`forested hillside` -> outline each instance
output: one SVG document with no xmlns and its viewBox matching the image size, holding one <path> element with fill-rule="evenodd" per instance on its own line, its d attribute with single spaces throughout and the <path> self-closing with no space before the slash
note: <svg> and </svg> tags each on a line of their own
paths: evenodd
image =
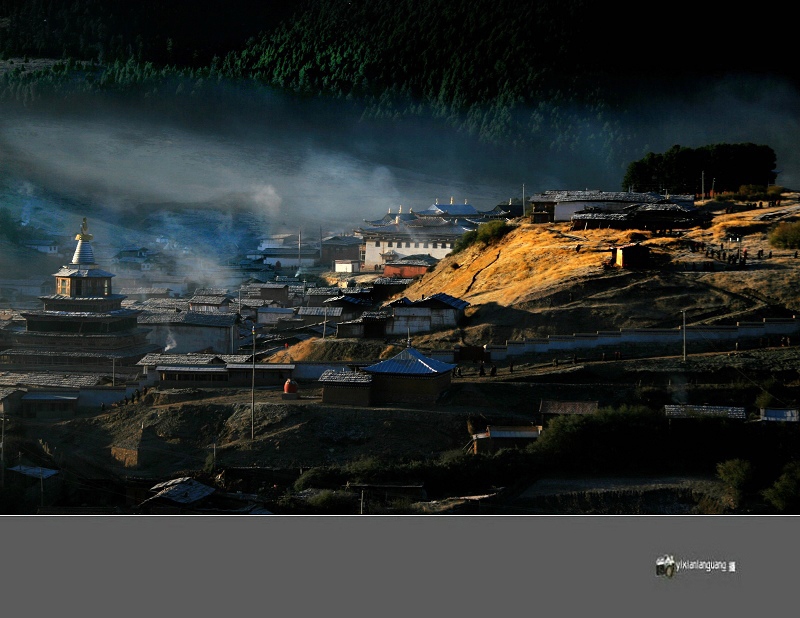
<svg viewBox="0 0 800 618">
<path fill-rule="evenodd" d="M 438 117 L 487 141 L 520 146 L 536 141 L 567 149 L 592 139 L 608 151 L 629 137 L 608 118 L 607 110 L 654 88 L 668 85 L 672 94 L 693 81 L 695 89 L 710 75 L 738 72 L 791 72 L 777 42 L 764 47 L 727 44 L 736 16 L 715 15 L 713 27 L 677 45 L 667 34 L 688 33 L 700 15 L 678 2 L 651 23 L 611 11 L 606 5 L 585 0 L 547 0 L 531 3 L 502 0 L 398 0 L 317 0 L 257 2 L 170 1 L 72 0 L 0 0 L 0 54 L 18 61 L 0 80 L 0 98 L 29 104 L 52 92 L 60 95 L 109 90 L 175 97 L 206 93 L 219 79 L 246 81 L 308 97 L 329 97 L 356 102 L 368 116 L 387 117 L 414 115 Z M 45 70 L 31 71 L 24 59 L 48 56 L 62 61 Z"/>
</svg>

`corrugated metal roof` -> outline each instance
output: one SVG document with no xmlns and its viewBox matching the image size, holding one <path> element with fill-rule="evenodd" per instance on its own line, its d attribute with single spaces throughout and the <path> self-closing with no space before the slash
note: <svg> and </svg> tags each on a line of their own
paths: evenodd
<svg viewBox="0 0 800 618">
<path fill-rule="evenodd" d="M 410 285 L 415 280 L 411 278 L 380 277 L 372 282 L 373 286 L 392 285 Z"/>
<path fill-rule="evenodd" d="M 299 307 L 297 312 L 298 316 L 321 316 L 336 317 L 341 315 L 344 307 L 338 306 L 325 306 L 323 307 Z"/>
<path fill-rule="evenodd" d="M 331 383 L 368 384 L 372 382 L 373 376 L 363 372 L 345 371 L 341 371 L 333 369 L 330 369 L 323 372 L 319 379 L 320 382 Z"/>
<path fill-rule="evenodd" d="M 77 394 L 46 393 L 41 392 L 31 392 L 24 395 L 22 399 L 26 401 L 75 401 L 79 398 Z"/>
<path fill-rule="evenodd" d="M 257 371 L 266 371 L 289 370 L 294 370 L 296 366 L 295 364 L 265 363 L 256 363 L 255 367 Z M 229 363 L 227 366 L 228 369 L 252 369 L 253 367 L 252 363 Z"/>
<path fill-rule="evenodd" d="M 228 369 L 224 366 L 212 366 L 206 365 L 202 366 L 182 365 L 157 365 L 155 369 L 157 371 L 186 372 L 197 373 L 226 373 Z"/>
<path fill-rule="evenodd" d="M 8 469 L 22 474 L 28 476 L 36 478 L 49 478 L 58 474 L 58 470 L 49 469 L 41 467 L 37 467 L 21 465 L 17 465 Z"/>
<path fill-rule="evenodd" d="M 568 414 L 572 415 L 579 414 L 592 414 L 596 412 L 598 408 L 598 402 L 594 401 L 568 401 L 542 400 L 540 403 L 540 413 L 545 414 Z"/>
<path fill-rule="evenodd" d="M 53 387 L 75 388 L 96 386 L 103 376 L 97 374 L 80 374 L 40 372 L 0 372 L 0 385 L 5 386 L 15 386 L 19 385 L 26 386 Z"/>
<path fill-rule="evenodd" d="M 212 296 L 210 295 L 204 295 L 202 296 L 195 296 L 189 299 L 189 304 L 198 304 L 217 305 L 228 304 L 231 302 L 231 298 L 227 296 L 219 295 Z"/>
<path fill-rule="evenodd" d="M 436 360 L 425 356 L 418 351 L 412 348 L 407 348 L 390 359 L 363 368 L 363 370 L 372 373 L 415 375 L 435 375 L 445 373 L 454 369 L 456 365 Z"/>
<path fill-rule="evenodd" d="M 214 354 L 176 354 L 152 353 L 147 355 L 135 364 L 143 366 L 151 366 L 159 364 L 176 365 L 205 365 L 214 363 L 219 364 L 230 362 L 244 362 L 250 359 L 251 355 L 244 354 L 236 355 Z"/>
<path fill-rule="evenodd" d="M 116 275 L 98 268 L 92 269 L 64 266 L 54 276 L 60 277 L 79 278 L 108 278 L 113 277 Z"/>
<path fill-rule="evenodd" d="M 487 426 L 487 433 L 489 438 L 525 438 L 529 439 L 538 438 L 541 432 L 541 426 L 521 426 L 517 427 L 499 426 Z"/>
<path fill-rule="evenodd" d="M 568 202 L 575 201 L 630 202 L 653 203 L 667 201 L 686 203 L 694 203 L 694 198 L 690 195 L 676 195 L 664 196 L 657 193 L 612 192 L 597 190 L 549 190 L 542 193 L 532 195 L 528 200 L 532 202 Z"/>
<path fill-rule="evenodd" d="M 160 483 L 150 489 L 159 492 L 147 501 L 159 498 L 167 499 L 174 502 L 185 504 L 196 502 L 214 493 L 216 489 L 198 482 L 189 477 L 183 477 Z"/>
<path fill-rule="evenodd" d="M 761 419 L 767 421 L 773 421 L 796 422 L 800 421 L 800 414 L 798 409 L 763 409 L 761 412 Z"/>
<path fill-rule="evenodd" d="M 762 420 L 777 421 L 798 422 L 800 419 L 800 411 L 797 409 L 785 409 L 767 408 L 761 410 L 761 416 Z"/>
<path fill-rule="evenodd" d="M 208 313 L 200 312 L 187 311 L 178 313 L 146 313 L 139 316 L 138 322 L 142 324 L 184 324 L 198 326 L 217 326 L 222 327 L 231 326 L 235 324 L 238 318 L 237 314 L 233 313 Z"/>
<path fill-rule="evenodd" d="M 462 310 L 469 306 L 469 302 L 462 300 L 440 292 L 419 300 L 412 304 L 422 305 L 431 301 L 437 301 L 450 306 L 458 310 Z"/>
<path fill-rule="evenodd" d="M 354 296 L 346 295 L 342 295 L 340 296 L 332 297 L 327 299 L 322 302 L 325 303 L 329 306 L 331 306 L 335 303 L 343 303 L 353 305 L 369 306 L 372 304 L 371 301 L 365 298 L 359 298 Z"/>
<path fill-rule="evenodd" d="M 693 405 L 665 405 L 665 414 L 669 417 L 724 417 L 738 419 L 746 419 L 745 407 L 723 406 Z"/>
</svg>

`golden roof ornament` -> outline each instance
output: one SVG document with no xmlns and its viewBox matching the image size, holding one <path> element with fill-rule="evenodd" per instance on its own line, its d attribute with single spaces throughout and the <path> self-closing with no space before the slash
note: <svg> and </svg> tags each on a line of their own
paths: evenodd
<svg viewBox="0 0 800 618">
<path fill-rule="evenodd" d="M 88 233 L 88 226 L 86 217 L 84 217 L 82 221 L 80 232 L 76 235 L 75 240 L 82 241 L 90 241 L 93 239 L 93 235 Z"/>
</svg>

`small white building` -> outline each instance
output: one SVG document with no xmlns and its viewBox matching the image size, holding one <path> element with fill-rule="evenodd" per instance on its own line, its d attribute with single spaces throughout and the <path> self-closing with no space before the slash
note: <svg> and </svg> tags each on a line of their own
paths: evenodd
<svg viewBox="0 0 800 618">
<path fill-rule="evenodd" d="M 335 260 L 335 272 L 354 273 L 360 273 L 360 260 Z"/>
</svg>

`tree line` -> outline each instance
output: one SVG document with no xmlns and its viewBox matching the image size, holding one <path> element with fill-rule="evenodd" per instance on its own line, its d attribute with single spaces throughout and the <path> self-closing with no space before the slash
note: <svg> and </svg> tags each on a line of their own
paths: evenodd
<svg viewBox="0 0 800 618">
<path fill-rule="evenodd" d="M 777 177 L 775 152 L 770 146 L 750 143 L 727 144 L 721 143 L 695 148 L 689 148 L 676 145 L 663 153 L 649 153 L 639 160 L 630 163 L 622 182 L 623 190 L 694 195 L 740 191 L 741 186 L 750 185 L 765 187 L 775 183 Z"/>
<path fill-rule="evenodd" d="M 636 53 L 616 13 L 591 0 L 541 0 L 533 4 L 509 0 L 349 0 L 231 0 L 223 4 L 213 0 L 139 0 L 0 0 L 0 59 L 17 59 L 0 77 L 0 99 L 30 105 L 49 97 L 61 100 L 98 92 L 134 94 L 147 99 L 201 97 L 206 101 L 220 95 L 220 81 L 228 88 L 275 89 L 300 97 L 340 101 L 353 106 L 367 118 L 431 117 L 484 141 L 519 148 L 545 143 L 557 152 L 586 148 L 611 162 L 628 148 L 630 130 L 611 120 L 613 111 L 652 87 L 653 65 L 670 80 L 671 91 L 698 88 L 698 74 L 755 68 L 759 55 L 745 46 L 720 46 L 716 40 L 700 36 L 693 43 L 694 54 L 704 60 L 689 66 L 669 46 L 649 45 L 647 54 Z M 671 168 L 654 179 L 648 161 L 623 184 L 645 190 L 689 191 L 692 182 L 674 182 Z M 681 28 L 684 13 L 676 9 L 658 18 L 661 30 Z M 33 71 L 24 60 L 44 56 L 59 61 L 46 68 Z M 723 187 L 729 185 L 724 168 L 706 173 Z M 783 73 L 793 72 L 778 59 L 761 69 Z M 672 157 L 677 165 L 684 165 L 685 152 Z"/>
</svg>

